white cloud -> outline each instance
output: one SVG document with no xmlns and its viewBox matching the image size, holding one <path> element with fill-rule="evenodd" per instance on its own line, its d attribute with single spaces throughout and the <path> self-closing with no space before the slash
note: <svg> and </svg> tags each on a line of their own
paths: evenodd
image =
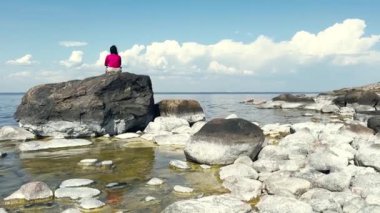
<svg viewBox="0 0 380 213">
<path fill-rule="evenodd" d="M 154 74 L 190 75 L 202 72 L 205 73 L 240 75 L 263 73 L 292 73 L 300 67 L 321 63 L 330 64 L 336 66 L 346 66 L 358 64 L 367 64 L 376 63 L 380 64 L 380 53 L 374 49 L 375 45 L 380 43 L 380 35 L 375 35 L 365 36 L 365 30 L 366 26 L 365 21 L 358 19 L 348 19 L 340 23 L 337 23 L 316 33 L 301 31 L 297 32 L 289 40 L 279 41 L 274 41 L 268 37 L 263 35 L 258 37 L 253 41 L 249 43 L 245 43 L 231 40 L 222 40 L 214 44 L 202 44 L 194 42 L 190 42 L 180 43 L 174 40 L 168 40 L 161 42 L 154 42 L 148 45 L 135 45 L 131 48 L 119 53 L 123 59 L 123 66 L 127 66 L 127 70 L 131 72 Z M 96 63 L 97 66 L 103 66 L 104 61 L 107 51 L 102 51 Z"/>
<path fill-rule="evenodd" d="M 83 54 L 85 54 L 81 51 L 75 50 L 77 51 L 72 51 L 71 55 L 70 55 L 69 59 L 65 60 L 61 60 L 60 63 L 60 64 L 69 68 L 73 67 L 77 67 L 83 64 Z"/>
<path fill-rule="evenodd" d="M 33 61 L 32 60 L 32 56 L 31 54 L 27 54 L 25 55 L 20 58 L 12 60 L 9 60 L 5 63 L 9 64 L 16 65 L 29 65 L 37 62 Z"/>
<path fill-rule="evenodd" d="M 98 59 L 95 63 L 96 66 L 104 66 L 105 59 L 108 53 L 107 51 L 103 51 L 99 53 L 99 57 Z"/>
<path fill-rule="evenodd" d="M 77 41 L 60 41 L 59 44 L 60 45 L 64 47 L 80 47 L 88 45 L 88 43 L 87 42 Z"/>
</svg>

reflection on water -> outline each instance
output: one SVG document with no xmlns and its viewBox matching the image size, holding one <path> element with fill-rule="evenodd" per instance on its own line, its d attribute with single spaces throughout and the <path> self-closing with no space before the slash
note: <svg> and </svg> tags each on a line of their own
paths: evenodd
<svg viewBox="0 0 380 213">
<path fill-rule="evenodd" d="M 52 189 L 56 189 L 63 180 L 73 178 L 87 178 L 97 181 L 91 186 L 103 191 L 99 198 L 114 209 L 136 212 L 160 212 L 163 208 L 177 200 L 194 197 L 203 194 L 216 194 L 225 192 L 218 179 L 217 174 L 218 169 L 204 170 L 197 165 L 192 165 L 191 171 L 181 171 L 169 168 L 169 161 L 173 159 L 185 160 L 182 150 L 174 147 L 162 147 L 148 146 L 140 148 L 135 146 L 129 147 L 122 141 L 105 141 L 96 140 L 93 145 L 79 148 L 54 150 L 50 151 L 23 153 L 18 153 L 16 149 L 17 142 L 6 142 L 0 143 L 0 148 L 7 151 L 9 155 L 0 161 L 0 197 L 4 198 L 16 190 L 24 183 L 35 180 L 46 182 Z M 75 202 L 60 200 L 56 200 L 47 205 L 39 205 L 21 209 L 23 211 L 32 212 L 36 211 L 43 212 L 59 212 L 67 208 L 75 206 Z M 116 166 L 114 169 L 85 169 L 77 164 L 84 158 L 96 158 L 100 160 L 112 160 Z M 191 187 L 195 189 L 194 193 L 187 195 L 174 193 L 172 189 L 177 184 Z M 153 177 L 158 177 L 166 181 L 162 186 L 147 186 L 146 182 Z M 125 182 L 127 187 L 119 189 L 107 189 L 106 185 L 112 182 Z M 148 202 L 143 201 L 146 196 L 155 196 L 158 201 Z M 21 208 L 17 205 L 13 210 Z"/>
</svg>

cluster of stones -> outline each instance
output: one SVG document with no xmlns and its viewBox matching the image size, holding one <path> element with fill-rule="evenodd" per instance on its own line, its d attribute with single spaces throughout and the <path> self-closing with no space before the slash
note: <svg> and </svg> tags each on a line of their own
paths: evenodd
<svg viewBox="0 0 380 213">
<path fill-rule="evenodd" d="M 79 209 L 85 210 L 94 210 L 99 209 L 107 205 L 94 197 L 98 196 L 101 192 L 97 189 L 93 188 L 87 186 L 94 183 L 94 181 L 89 179 L 69 179 L 64 181 L 60 184 L 59 188 L 53 192 L 46 183 L 38 181 L 28 183 L 21 186 L 19 190 L 16 191 L 4 199 L 6 205 L 23 204 L 49 201 L 53 199 L 69 199 L 73 200 L 78 203 L 80 208 L 74 210 L 79 211 Z M 73 211 L 71 208 L 70 211 Z"/>
<path fill-rule="evenodd" d="M 225 202 L 239 203 L 239 207 L 227 209 L 223 205 L 219 208 L 231 212 L 249 212 L 254 211 L 267 212 L 380 212 L 380 138 L 370 129 L 356 121 L 349 123 L 329 123 L 325 124 L 310 122 L 288 125 L 294 132 L 287 135 L 280 139 L 277 145 L 264 143 L 262 150 L 258 153 L 257 160 L 251 161 L 252 157 L 241 155 L 231 164 L 220 168 L 219 175 L 224 187 L 228 189 L 230 193 L 219 196 L 213 196 L 177 202 L 167 207 L 163 212 L 201 212 L 200 207 L 204 211 L 212 211 L 214 207 L 219 210 L 215 199 L 225 199 Z M 252 210 L 250 205 L 246 206 L 246 201 L 260 200 Z M 278 131 L 282 131 L 284 126 L 278 125 Z M 276 129 L 272 126 L 272 132 Z"/>
</svg>

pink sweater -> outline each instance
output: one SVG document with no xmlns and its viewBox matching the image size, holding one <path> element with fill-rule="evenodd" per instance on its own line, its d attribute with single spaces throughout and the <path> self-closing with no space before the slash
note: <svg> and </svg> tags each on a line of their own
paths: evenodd
<svg viewBox="0 0 380 213">
<path fill-rule="evenodd" d="M 121 67 L 121 57 L 119 55 L 115 54 L 110 54 L 106 56 L 105 62 L 105 66 L 110 67 L 117 68 Z"/>
</svg>

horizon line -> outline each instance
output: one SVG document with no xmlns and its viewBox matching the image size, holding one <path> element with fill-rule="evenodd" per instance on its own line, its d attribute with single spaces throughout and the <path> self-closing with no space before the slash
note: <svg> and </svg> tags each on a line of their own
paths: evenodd
<svg viewBox="0 0 380 213">
<path fill-rule="evenodd" d="M 203 91 L 199 92 L 195 91 L 187 92 L 169 92 L 165 91 L 163 92 L 153 92 L 153 94 L 282 94 L 286 93 L 301 94 L 314 94 L 323 93 L 320 91 L 275 91 L 261 91 L 257 92 L 251 91 L 227 91 L 229 92 L 223 91 Z M 27 92 L 0 92 L 1 95 L 12 94 L 24 94 Z"/>
</svg>

